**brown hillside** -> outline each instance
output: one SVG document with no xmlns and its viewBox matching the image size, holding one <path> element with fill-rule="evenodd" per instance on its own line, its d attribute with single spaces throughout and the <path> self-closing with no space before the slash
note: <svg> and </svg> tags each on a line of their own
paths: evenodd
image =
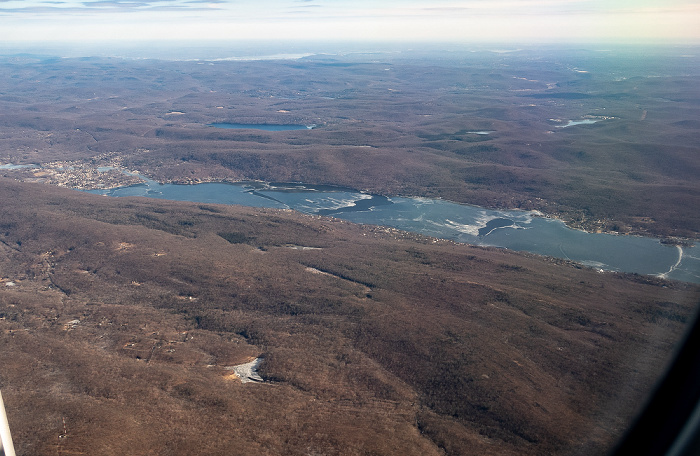
<svg viewBox="0 0 700 456">
<path fill-rule="evenodd" d="M 698 301 L 699 287 L 633 275 L 602 274 L 561 261 L 463 245 L 407 233 L 282 211 L 134 199 L 112 199 L 39 185 L 0 180 L 0 382 L 18 455 L 93 454 L 107 455 L 262 454 L 598 454 L 618 437 L 658 376 Z M 240 383 L 225 367 L 244 363 L 261 356 L 263 383 Z"/>
</svg>

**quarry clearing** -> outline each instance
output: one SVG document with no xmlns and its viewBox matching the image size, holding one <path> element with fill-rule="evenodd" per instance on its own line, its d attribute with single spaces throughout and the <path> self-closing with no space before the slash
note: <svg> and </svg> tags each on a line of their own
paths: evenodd
<svg viewBox="0 0 700 456">
<path fill-rule="evenodd" d="M 224 369 L 228 371 L 234 371 L 232 376 L 240 379 L 241 383 L 257 382 L 259 383 L 264 381 L 262 377 L 258 374 L 257 370 L 263 358 L 256 358 L 249 362 L 238 365 L 225 367 Z"/>
</svg>

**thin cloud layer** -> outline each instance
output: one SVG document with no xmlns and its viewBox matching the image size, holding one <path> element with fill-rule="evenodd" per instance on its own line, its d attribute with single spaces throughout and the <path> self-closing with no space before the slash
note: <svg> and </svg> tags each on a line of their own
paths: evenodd
<svg viewBox="0 0 700 456">
<path fill-rule="evenodd" d="M 51 0 L 0 0 L 0 41 L 24 41 L 52 39 L 74 40 L 99 39 L 113 40 L 140 39 L 271 39 L 473 41 L 553 41 L 559 40 L 700 41 L 700 6 L 690 0 L 464 0 L 460 1 L 372 0 L 274 0 L 262 2 L 258 0 Z"/>
</svg>

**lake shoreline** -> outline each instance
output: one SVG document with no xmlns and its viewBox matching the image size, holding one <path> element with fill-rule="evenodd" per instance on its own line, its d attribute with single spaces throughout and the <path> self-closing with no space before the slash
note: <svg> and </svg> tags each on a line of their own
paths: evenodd
<svg viewBox="0 0 700 456">
<path fill-rule="evenodd" d="M 529 213 L 536 217 L 540 217 L 560 221 L 568 228 L 590 234 L 606 234 L 618 236 L 632 236 L 656 239 L 663 244 L 671 245 L 690 246 L 696 245 L 700 239 L 683 237 L 665 236 L 654 234 L 638 226 L 629 226 L 627 231 L 623 232 L 601 228 L 591 222 L 573 220 L 570 214 L 564 211 L 554 211 L 543 209 L 526 209 L 510 206 L 488 206 L 467 202 L 457 201 L 439 197 L 410 194 L 374 192 L 338 184 L 328 183 L 292 182 L 277 182 L 277 184 L 297 185 L 311 187 L 332 187 L 338 190 L 352 191 L 369 195 L 387 198 L 409 198 L 413 199 L 420 198 L 446 202 L 488 210 L 497 211 L 512 211 Z M 181 178 L 160 180 L 150 177 L 146 178 L 160 184 L 185 185 L 196 185 L 206 183 L 216 183 L 239 184 L 247 183 L 272 184 L 276 183 L 258 179 L 236 179 L 226 178 L 222 179 L 214 178 Z M 82 188 L 79 190 L 98 190 L 102 188 Z M 146 177 L 141 174 L 135 172 L 135 175 Z M 612 222 L 612 220 L 603 220 Z"/>
<path fill-rule="evenodd" d="M 278 184 L 286 184 L 313 187 L 326 186 L 341 190 L 351 191 L 388 198 L 423 198 L 496 211 L 520 211 L 540 217 L 561 221 L 568 228 L 590 234 L 607 234 L 621 236 L 634 236 L 657 239 L 662 243 L 668 245 L 677 245 L 687 247 L 696 245 L 700 239 L 686 237 L 661 235 L 653 233 L 639 225 L 626 225 L 623 231 L 612 230 L 605 227 L 616 224 L 614 220 L 608 219 L 597 220 L 577 219 L 581 215 L 565 211 L 558 211 L 543 207 L 532 209 L 525 209 L 506 205 L 490 206 L 430 196 L 411 194 L 375 192 L 365 189 L 360 189 L 334 183 L 278 182 Z M 188 185 L 196 185 L 206 183 L 219 183 L 238 184 L 250 182 L 266 185 L 275 183 L 257 179 L 244 179 L 211 177 L 195 178 L 188 177 L 169 179 L 160 179 L 148 176 L 137 170 L 129 170 L 111 162 L 108 166 L 112 171 L 143 179 L 150 180 L 159 184 Z M 44 164 L 30 163 L 32 164 L 11 164 L 0 167 L 4 171 L 8 171 L 17 176 L 8 176 L 24 182 L 44 182 L 40 179 L 32 179 L 37 169 L 41 171 L 48 170 L 56 174 L 58 168 Z M 80 190 L 111 190 L 139 184 L 132 181 L 122 181 L 113 179 L 101 184 L 93 179 L 80 184 L 68 187 Z M 106 166 L 96 165 L 94 171 L 101 177 L 108 178 L 110 173 L 100 170 Z M 61 183 L 45 182 L 50 185 L 67 186 Z M 88 168 L 81 164 L 81 168 Z"/>
<path fill-rule="evenodd" d="M 599 270 L 641 274 L 658 277 L 664 274 L 671 279 L 689 282 L 700 282 L 699 266 L 693 254 L 669 271 L 676 259 L 670 248 L 681 242 L 691 246 L 691 241 L 678 241 L 650 236 L 614 233 L 591 232 L 573 228 L 557 217 L 538 211 L 518 209 L 494 209 L 436 198 L 389 196 L 328 184 L 315 185 L 298 182 L 270 182 L 255 180 L 216 180 L 211 182 L 163 183 L 138 174 L 143 183 L 111 190 L 99 189 L 88 191 L 92 193 L 118 197 L 146 197 L 211 204 L 237 205 L 292 210 L 308 215 L 332 217 L 363 225 L 374 225 L 470 245 L 497 247 L 544 256 L 564 259 Z M 200 183 L 209 185 L 196 188 Z"/>
<path fill-rule="evenodd" d="M 534 209 L 530 210 L 509 206 L 486 206 L 468 202 L 463 202 L 437 197 L 411 194 L 372 192 L 366 190 L 349 187 L 344 185 L 328 183 L 316 184 L 305 182 L 288 182 L 284 184 L 294 184 L 312 187 L 324 186 L 333 187 L 339 190 L 349 190 L 374 196 L 389 198 L 421 198 L 474 207 L 487 210 L 500 211 L 512 211 L 529 213 L 536 217 L 540 217 L 560 221 L 568 228 L 590 234 L 606 234 L 618 236 L 632 236 L 648 238 L 653 238 L 664 244 L 673 245 L 692 246 L 698 243 L 700 239 L 656 235 L 639 227 L 630 226 L 628 231 L 624 232 L 604 229 L 599 229 L 595 224 L 573 220 L 566 211 L 549 211 L 542 209 Z M 195 185 L 207 183 L 219 183 L 238 184 L 249 183 L 271 184 L 271 182 L 255 179 L 206 179 L 194 178 L 168 179 L 161 181 L 149 177 L 149 179 L 161 184 L 184 185 Z"/>
</svg>

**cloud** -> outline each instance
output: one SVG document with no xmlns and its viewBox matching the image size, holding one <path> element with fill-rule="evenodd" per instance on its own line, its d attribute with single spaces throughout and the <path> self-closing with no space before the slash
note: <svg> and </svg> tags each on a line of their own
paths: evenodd
<svg viewBox="0 0 700 456">
<path fill-rule="evenodd" d="M 83 6 L 90 8 L 124 8 L 128 9 L 133 8 L 143 8 L 151 5 L 147 2 L 139 2 L 125 1 L 113 0 L 115 1 L 107 0 L 98 0 L 100 1 L 83 2 Z"/>
<path fill-rule="evenodd" d="M 20 2 L 16 0 L 0 0 L 0 15 L 6 15 L 42 16 L 69 17 L 73 15 L 93 14 L 99 14 L 106 18 L 118 13 L 161 12 L 186 12 L 209 11 L 216 8 L 212 5 L 228 3 L 223 0 L 189 0 L 185 1 L 179 0 L 103 0 L 81 1 L 59 1 L 55 0 L 47 1 L 30 1 Z M 2 6 L 2 3 L 11 3 L 12 5 Z"/>
<path fill-rule="evenodd" d="M 539 14 L 552 13 L 556 14 L 565 13 L 572 13 L 590 10 L 601 4 L 590 0 L 511 0 L 491 1 L 477 0 L 468 2 L 452 2 L 449 4 L 439 5 L 435 5 L 419 8 L 423 11 L 441 14 L 472 14 L 477 13 L 500 14 Z M 616 2 L 610 1 L 610 5 Z"/>
<path fill-rule="evenodd" d="M 10 0 L 0 0 L 0 40 L 63 39 L 83 40 L 92 38 L 129 39 L 172 37 L 186 40 L 215 39 L 345 39 L 354 40 L 379 39 L 451 40 L 514 39 L 540 37 L 553 40 L 627 35 L 631 37 L 686 36 L 700 42 L 700 7 L 692 0 L 335 0 Z"/>
</svg>

